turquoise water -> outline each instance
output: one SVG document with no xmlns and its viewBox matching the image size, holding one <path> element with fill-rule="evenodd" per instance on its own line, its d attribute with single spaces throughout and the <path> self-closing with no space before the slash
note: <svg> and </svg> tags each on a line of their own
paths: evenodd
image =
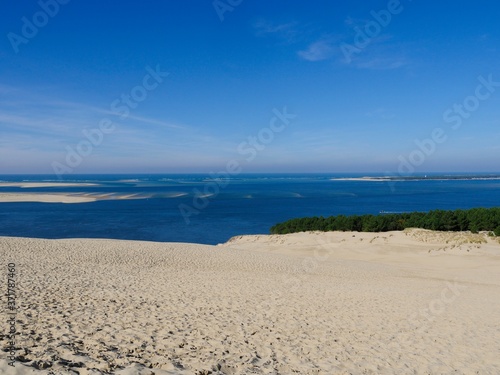
<svg viewBox="0 0 500 375">
<path fill-rule="evenodd" d="M 0 203 L 0 235 L 47 238 L 107 238 L 158 241 L 193 242 L 212 244 L 224 242 L 233 236 L 243 234 L 266 234 L 275 223 L 296 217 L 344 214 L 378 214 L 382 212 L 403 212 L 480 207 L 500 206 L 500 174 L 466 175 L 444 175 L 432 174 L 392 180 L 357 180 L 365 175 L 315 174 L 254 174 L 215 180 L 208 175 L 70 175 L 62 182 L 92 183 L 96 186 L 49 187 L 25 188 L 0 185 L 0 193 L 11 192 L 88 194 L 98 196 L 108 194 L 113 199 L 86 203 L 70 204 L 48 203 Z M 2 182 L 47 182 L 56 181 L 53 176 L 18 176 L 0 176 Z"/>
</svg>

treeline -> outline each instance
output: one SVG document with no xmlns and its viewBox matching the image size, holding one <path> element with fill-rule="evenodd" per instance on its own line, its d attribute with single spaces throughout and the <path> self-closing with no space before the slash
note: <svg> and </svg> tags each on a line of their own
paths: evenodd
<svg viewBox="0 0 500 375">
<path fill-rule="evenodd" d="M 375 232 L 396 231 L 408 228 L 420 228 L 441 231 L 470 231 L 474 233 L 481 231 L 490 231 L 500 237 L 500 208 L 473 208 L 475 209 L 450 211 L 444 210 L 435 210 L 428 212 L 418 212 L 394 214 L 368 215 L 358 215 L 346 216 L 342 215 L 326 217 L 310 217 L 293 219 L 274 225 L 270 230 L 272 234 L 283 234 L 307 231 L 344 231 Z"/>
</svg>

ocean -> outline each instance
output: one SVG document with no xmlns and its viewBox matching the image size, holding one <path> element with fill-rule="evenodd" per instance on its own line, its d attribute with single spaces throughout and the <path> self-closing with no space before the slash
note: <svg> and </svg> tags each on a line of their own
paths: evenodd
<svg viewBox="0 0 500 375">
<path fill-rule="evenodd" d="M 431 174 L 402 178 L 386 178 L 363 174 L 249 174 L 223 179 L 212 178 L 207 174 L 187 175 L 73 175 L 65 177 L 62 182 L 75 183 L 75 186 L 25 187 L 0 185 L 0 193 L 63 193 L 101 197 L 105 195 L 112 199 L 85 203 L 67 204 L 63 203 L 11 202 L 0 203 L 0 236 L 51 238 L 104 238 L 172 242 L 188 242 L 215 244 L 224 242 L 233 236 L 245 234 L 268 234 L 271 225 L 296 217 L 362 214 L 381 214 L 392 212 L 428 211 L 435 209 L 462 209 L 500 206 L 500 174 L 463 175 L 451 174 Z M 0 175 L 0 182 L 60 182 L 52 176 L 32 175 Z"/>
</svg>

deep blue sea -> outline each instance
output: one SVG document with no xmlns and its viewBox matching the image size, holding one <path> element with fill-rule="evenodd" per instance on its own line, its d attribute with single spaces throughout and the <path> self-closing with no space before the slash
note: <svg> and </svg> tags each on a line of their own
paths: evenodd
<svg viewBox="0 0 500 375">
<path fill-rule="evenodd" d="M 267 234 L 273 224 L 295 217 L 346 214 L 379 214 L 383 212 L 405 212 L 447 209 L 500 206 L 500 174 L 463 175 L 443 174 L 432 174 L 400 179 L 384 180 L 356 179 L 370 175 L 338 174 L 262 174 L 241 175 L 229 179 L 215 180 L 207 175 L 70 175 L 63 182 L 96 184 L 90 185 L 27 188 L 0 185 L 0 192 L 88 194 L 99 197 L 107 193 L 110 200 L 74 204 L 25 202 L 21 203 L 0 203 L 0 236 L 14 236 L 48 238 L 102 238 L 215 244 L 227 241 L 232 236 L 243 234 Z M 34 175 L 0 175 L 1 182 L 60 182 L 52 176 Z M 192 215 L 182 215 L 181 210 Z"/>
</svg>

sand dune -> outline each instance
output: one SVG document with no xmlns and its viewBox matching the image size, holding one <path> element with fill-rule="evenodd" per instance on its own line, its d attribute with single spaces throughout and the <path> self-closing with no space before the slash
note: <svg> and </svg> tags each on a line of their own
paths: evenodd
<svg viewBox="0 0 500 375">
<path fill-rule="evenodd" d="M 0 238 L 0 258 L 5 279 L 7 263 L 16 262 L 18 272 L 17 357 L 15 368 L 7 365 L 7 353 L 0 350 L 0 373 L 11 374 L 227 374 L 500 374 L 500 278 L 500 243 L 487 235 L 455 234 L 410 230 L 403 232 L 378 233 L 304 233 L 281 236 L 241 236 L 219 246 L 86 239 L 48 240 L 17 238 Z M 1 313 L 6 317 L 6 302 L 2 292 Z M 7 336 L 0 335 L 0 346 L 7 347 Z"/>
</svg>

